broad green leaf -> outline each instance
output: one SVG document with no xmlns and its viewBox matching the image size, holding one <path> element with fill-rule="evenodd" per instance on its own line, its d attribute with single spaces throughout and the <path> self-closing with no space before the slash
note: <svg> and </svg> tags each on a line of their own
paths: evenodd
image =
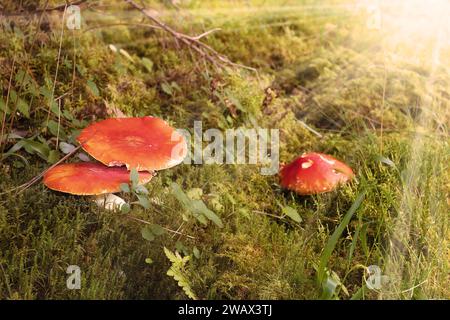
<svg viewBox="0 0 450 320">
<path fill-rule="evenodd" d="M 203 190 L 200 188 L 192 188 L 186 192 L 186 194 L 190 199 L 197 200 L 201 199 L 201 198 L 203 194 Z"/>
<path fill-rule="evenodd" d="M 285 215 L 289 217 L 296 222 L 300 223 L 302 220 L 302 219 L 298 213 L 297 210 L 289 206 L 284 206 L 282 210 L 282 211 Z"/>
<path fill-rule="evenodd" d="M 26 140 L 25 144 L 23 146 L 26 151 L 31 154 L 35 154 L 35 153 L 42 157 L 43 159 L 47 160 L 49 155 L 50 149 L 46 144 L 31 140 Z"/>
</svg>

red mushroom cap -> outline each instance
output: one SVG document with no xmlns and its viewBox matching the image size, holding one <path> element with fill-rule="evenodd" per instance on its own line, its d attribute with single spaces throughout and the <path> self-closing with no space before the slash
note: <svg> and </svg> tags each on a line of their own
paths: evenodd
<svg viewBox="0 0 450 320">
<path fill-rule="evenodd" d="M 58 165 L 46 172 L 43 179 L 44 184 L 50 189 L 76 195 L 95 195 L 118 192 L 120 191 L 120 184 L 130 182 L 130 172 L 125 168 L 110 168 L 97 163 L 82 162 L 84 163 L 71 163 Z M 142 184 L 146 183 L 152 179 L 154 173 L 146 172 L 139 172 L 139 182 Z"/>
<path fill-rule="evenodd" d="M 127 169 L 134 168 L 139 171 L 149 171 L 166 169 L 174 166 L 182 162 L 187 153 L 187 145 L 183 136 L 170 126 L 164 120 L 154 117 L 148 116 L 139 118 L 111 118 L 92 124 L 83 130 L 77 139 L 84 150 L 97 160 L 108 166 L 117 166 L 126 165 Z"/>
<path fill-rule="evenodd" d="M 352 169 L 345 164 L 328 155 L 319 153 L 306 153 L 296 159 L 291 163 L 283 167 L 280 172 L 281 181 L 281 185 L 285 188 L 292 190 L 302 195 L 308 195 L 328 192 L 334 190 L 339 184 L 344 183 L 351 179 L 354 175 Z"/>
</svg>

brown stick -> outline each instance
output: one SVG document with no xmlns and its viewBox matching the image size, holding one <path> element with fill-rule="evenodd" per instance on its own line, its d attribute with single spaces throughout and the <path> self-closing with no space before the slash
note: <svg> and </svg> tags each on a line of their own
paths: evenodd
<svg viewBox="0 0 450 320">
<path fill-rule="evenodd" d="M 71 2 L 55 6 L 56 7 L 45 8 L 41 9 L 37 9 L 36 12 L 52 11 L 65 10 L 66 7 L 73 5 L 79 5 L 87 1 L 88 0 L 79 0 L 77 1 Z"/>
<path fill-rule="evenodd" d="M 228 66 L 237 67 L 257 72 L 255 68 L 250 67 L 233 62 L 213 49 L 213 48 L 206 44 L 200 41 L 201 38 L 213 32 L 218 30 L 217 28 L 206 32 L 198 36 L 194 37 L 181 33 L 175 30 L 145 10 L 145 8 L 139 5 L 132 0 L 123 0 L 136 9 L 162 29 L 169 33 L 178 41 L 192 49 L 203 58 L 205 59 L 215 66 L 219 66 L 228 65 Z"/>
</svg>

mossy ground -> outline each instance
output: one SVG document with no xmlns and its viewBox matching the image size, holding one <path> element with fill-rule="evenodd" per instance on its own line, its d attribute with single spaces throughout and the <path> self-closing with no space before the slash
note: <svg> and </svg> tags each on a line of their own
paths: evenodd
<svg viewBox="0 0 450 320">
<path fill-rule="evenodd" d="M 38 28 L 39 14 L 23 21 L 4 20 L 0 37 L 0 82 L 5 102 L 12 73 L 12 87 L 28 105 L 28 117 L 22 112 L 15 116 L 14 130 L 27 132 L 27 137 L 38 136 L 54 150 L 56 141 L 52 128 L 45 125 L 49 107 L 44 94 L 35 94 L 32 88 L 51 88 L 58 68 L 54 97 L 61 97 L 61 107 L 69 113 L 62 120 L 50 111 L 50 120 L 61 123 L 60 140 L 72 142 L 77 131 L 92 121 L 106 117 L 115 108 L 129 116 L 152 115 L 162 117 L 178 128 L 192 129 L 194 120 L 202 120 L 204 129 L 260 126 L 280 129 L 280 160 L 286 163 L 305 151 L 319 151 L 331 154 L 351 165 L 358 176 L 354 182 L 332 193 L 303 197 L 281 189 L 276 176 L 263 176 L 256 165 L 182 165 L 160 172 L 149 184 L 150 196 L 158 200 L 148 210 L 133 206 L 131 215 L 176 230 L 195 239 L 168 233 L 150 242 L 143 239 L 140 230 L 143 225 L 122 215 L 100 210 L 85 197 L 69 196 L 48 190 L 40 182 L 22 193 L 6 192 L 32 178 L 50 165 L 39 157 L 22 151 L 3 160 L 0 169 L 0 299 L 177 299 L 186 297 L 175 281 L 166 275 L 170 264 L 163 252 L 163 246 L 192 257 L 184 271 L 184 276 L 197 297 L 207 299 L 314 299 L 324 297 L 323 288 L 316 282 L 317 267 L 329 238 L 359 194 L 364 191 L 365 199 L 340 238 L 326 266 L 345 285 L 334 293 L 333 298 L 449 298 L 448 283 L 448 224 L 450 180 L 450 164 L 448 87 L 450 82 L 448 69 L 440 68 L 432 72 L 425 52 L 416 53 L 422 62 L 412 62 L 391 54 L 381 32 L 365 30 L 364 19 L 337 6 L 326 9 L 309 5 L 304 1 L 288 1 L 283 7 L 271 2 L 270 10 L 237 1 L 237 8 L 217 1 L 193 2 L 180 10 L 154 2 L 164 20 L 185 33 L 198 34 L 215 26 L 223 29 L 208 36 L 204 41 L 232 60 L 258 69 L 258 73 L 230 68 L 220 73 L 162 31 L 132 25 L 96 26 L 123 23 L 143 23 L 142 17 L 119 2 L 84 12 L 82 31 L 65 30 L 61 38 L 61 13 L 46 15 Z M 202 199 L 222 220 L 224 228 L 182 219 L 183 208 L 170 191 L 171 182 L 177 182 L 186 192 L 202 190 Z M 363 266 L 379 265 L 394 281 L 380 293 L 364 287 Z M 67 290 L 66 285 L 66 267 L 75 263 L 83 272 L 81 290 Z M 303 220 L 298 223 L 281 215 L 284 206 L 295 208 Z M 18 71 L 23 69 L 30 79 L 23 90 L 19 89 Z M 278 93 L 270 103 L 264 103 L 268 86 Z M 113 52 L 111 45 L 128 53 Z M 195 246 L 201 253 L 195 257 L 192 253 Z M 16 141 L 8 140 L 8 149 Z"/>
</svg>

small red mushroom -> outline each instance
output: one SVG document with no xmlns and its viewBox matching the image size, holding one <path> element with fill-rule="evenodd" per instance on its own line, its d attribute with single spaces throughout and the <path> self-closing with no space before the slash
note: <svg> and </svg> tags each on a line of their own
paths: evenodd
<svg viewBox="0 0 450 320">
<path fill-rule="evenodd" d="M 77 195 L 98 195 L 119 192 L 121 183 L 129 183 L 130 179 L 130 173 L 125 167 L 117 168 L 110 168 L 98 163 L 82 162 L 84 163 L 70 163 L 58 165 L 46 172 L 43 178 L 44 184 L 50 189 L 66 193 Z M 139 182 L 144 184 L 150 181 L 153 177 L 153 173 L 147 172 L 139 172 Z"/>
<path fill-rule="evenodd" d="M 181 163 L 187 154 L 187 145 L 183 136 L 161 119 L 156 117 L 146 116 L 147 117 L 123 118 L 111 118 L 93 124 L 85 128 L 80 134 L 77 139 L 83 149 L 97 160 L 108 166 L 120 166 L 124 165 L 129 169 L 134 168 L 139 171 L 150 171 L 167 169 Z"/>
<path fill-rule="evenodd" d="M 353 178 L 354 174 L 350 167 L 334 158 L 328 155 L 320 153 L 305 153 L 289 164 L 283 167 L 280 171 L 281 183 L 282 187 L 296 192 L 301 195 L 310 195 L 328 192 L 334 190 L 338 185 L 346 182 Z"/>
</svg>

